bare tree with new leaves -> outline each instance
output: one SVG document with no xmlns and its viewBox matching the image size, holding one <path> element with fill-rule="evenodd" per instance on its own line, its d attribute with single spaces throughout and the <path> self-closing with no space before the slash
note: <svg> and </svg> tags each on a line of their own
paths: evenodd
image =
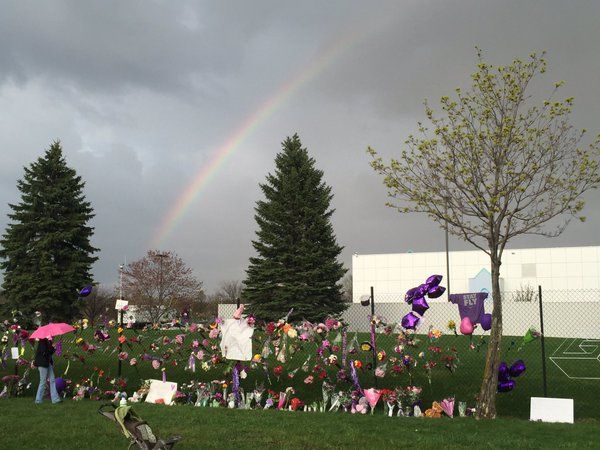
<svg viewBox="0 0 600 450">
<path fill-rule="evenodd" d="M 237 300 L 240 299 L 244 284 L 238 280 L 230 280 L 221 282 L 217 291 L 215 295 L 222 303 L 237 303 Z"/>
<path fill-rule="evenodd" d="M 171 252 L 161 252 L 154 250 L 150 250 L 145 257 L 129 264 L 123 269 L 123 285 L 125 297 L 132 304 L 137 306 L 146 313 L 153 324 L 158 324 L 165 315 L 178 308 L 184 307 L 188 308 L 195 303 L 203 301 L 202 283 L 193 274 L 192 269 L 188 267 L 180 257 Z"/>
<path fill-rule="evenodd" d="M 114 291 L 100 286 L 95 286 L 89 296 L 85 297 L 81 303 L 81 312 L 84 318 L 88 319 L 89 325 L 93 327 L 98 323 L 99 319 L 105 318 L 111 316 L 115 316 L 115 302 L 117 297 Z"/>
<path fill-rule="evenodd" d="M 559 235 L 573 217 L 585 220 L 580 214 L 584 205 L 583 194 L 599 185 L 598 157 L 600 137 L 586 147 L 579 146 L 586 130 L 576 130 L 570 122 L 573 98 L 557 99 L 557 93 L 564 82 L 557 82 L 553 91 L 543 102 L 537 104 L 527 92 L 533 79 L 546 71 L 545 54 L 531 54 L 526 61 L 515 59 L 510 65 L 495 67 L 484 61 L 481 50 L 477 49 L 478 63 L 476 72 L 472 74 L 472 86 L 466 93 L 457 88 L 453 97 L 441 97 L 442 114 L 438 116 L 426 101 L 425 111 L 431 127 L 418 123 L 419 134 L 409 136 L 399 159 L 392 159 L 389 164 L 384 163 L 375 150 L 368 148 L 372 158 L 371 166 L 383 177 L 392 201 L 388 205 L 404 213 L 411 212 L 424 213 L 444 227 L 448 224 L 450 232 L 485 252 L 490 258 L 492 278 L 493 318 L 484 374 L 478 398 L 477 413 L 478 418 L 493 418 L 496 414 L 497 371 L 499 366 L 502 329 L 502 307 L 499 282 L 503 251 L 509 241 L 519 235 L 536 234 L 550 237 Z"/>
</svg>

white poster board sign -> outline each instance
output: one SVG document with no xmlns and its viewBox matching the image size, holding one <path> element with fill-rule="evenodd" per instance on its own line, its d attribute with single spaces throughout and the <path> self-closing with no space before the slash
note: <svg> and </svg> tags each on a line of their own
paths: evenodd
<svg viewBox="0 0 600 450">
<path fill-rule="evenodd" d="M 574 423 L 574 403 L 573 399 L 557 398 L 547 398 L 531 397 L 530 416 L 530 420 L 533 421 L 553 422 Z"/>
<path fill-rule="evenodd" d="M 15 360 L 19 359 L 19 348 L 17 347 L 11 347 L 11 358 Z"/>
<path fill-rule="evenodd" d="M 255 329 L 247 323 L 246 319 L 226 319 L 221 326 L 222 337 L 220 346 L 222 353 L 226 359 L 244 361 L 248 361 L 252 359 L 252 336 Z"/>
<path fill-rule="evenodd" d="M 120 310 L 129 305 L 127 300 L 117 299 L 116 301 L 115 308 L 116 310 Z"/>
<path fill-rule="evenodd" d="M 150 380 L 151 382 L 148 394 L 145 401 L 149 403 L 156 403 L 157 400 L 162 399 L 165 405 L 172 405 L 175 395 L 177 391 L 177 383 L 169 382 L 164 382 L 161 380 Z"/>
</svg>

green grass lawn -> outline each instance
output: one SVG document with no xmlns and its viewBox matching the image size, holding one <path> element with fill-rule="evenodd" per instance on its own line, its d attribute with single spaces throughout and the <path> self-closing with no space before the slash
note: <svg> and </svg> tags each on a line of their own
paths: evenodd
<svg viewBox="0 0 600 450">
<path fill-rule="evenodd" d="M 255 411 L 232 410 L 221 408 L 196 408 L 188 405 L 167 407 L 159 405 L 138 404 L 133 407 L 149 424 L 157 436 L 181 435 L 184 439 L 174 448 L 278 448 L 301 449 L 352 448 L 491 448 L 598 448 L 600 422 L 594 421 L 579 422 L 573 425 L 534 423 L 523 420 L 503 418 L 489 421 L 477 421 L 471 418 L 439 419 L 389 418 L 379 414 L 362 416 L 345 413 L 315 413 L 263 410 Z M 87 400 L 52 405 L 48 402 L 34 406 L 32 398 L 0 399 L 0 449 L 30 448 L 47 449 L 111 449 L 126 448 L 128 443 L 117 425 L 96 413 L 100 403 Z"/>
<path fill-rule="evenodd" d="M 474 406 L 481 380 L 486 349 L 486 341 L 477 349 L 469 349 L 470 340 L 466 336 L 446 334 L 434 344 L 443 348 L 456 347 L 459 360 L 457 369 L 452 373 L 440 363 L 431 371 L 431 383 L 422 367 L 396 376 L 389 375 L 382 379 L 375 380 L 370 370 L 359 370 L 358 374 L 363 387 L 379 386 L 391 388 L 413 384 L 423 387 L 422 399 L 425 408 L 429 407 L 432 401 L 452 396 L 458 401 L 466 401 L 469 406 Z M 540 340 L 532 342 L 519 349 L 521 337 L 504 337 L 503 344 L 505 360 L 509 365 L 517 359 L 523 359 L 527 365 L 527 371 L 517 379 L 517 386 L 514 391 L 498 395 L 497 405 L 499 416 L 529 418 L 530 396 L 543 396 L 542 368 Z M 81 336 L 90 343 L 94 343 L 91 329 L 77 335 L 64 336 L 63 349 L 64 354 L 74 353 L 85 357 L 84 361 L 72 360 L 68 365 L 65 358 L 56 358 L 56 374 L 72 380 L 76 384 L 82 377 L 93 377 L 95 367 L 103 369 L 107 375 L 115 375 L 117 370 L 116 333 L 113 328 L 110 340 L 92 354 L 83 353 L 74 343 L 76 337 Z M 570 379 L 547 358 L 548 396 L 575 398 L 575 418 L 600 418 L 600 379 Z M 247 379 L 241 381 L 241 386 L 249 391 L 258 383 L 263 383 L 265 387 L 277 391 L 293 385 L 297 396 L 307 403 L 321 399 L 321 383 L 317 381 L 311 385 L 304 385 L 303 380 L 309 374 L 298 370 L 293 380 L 287 375 L 301 366 L 309 355 L 315 363 L 315 345 L 307 344 L 284 364 L 285 370 L 278 381 L 270 371 L 268 380 L 261 366 L 250 371 Z M 224 372 L 228 365 L 222 364 L 207 372 L 198 367 L 195 373 L 184 370 L 190 352 L 187 348 L 173 358 L 179 360 L 176 366 L 168 364 L 166 372 L 168 380 L 186 384 L 192 380 L 205 381 L 229 378 Z M 153 369 L 147 361 L 134 368 L 124 361 L 122 369 L 128 384 L 127 391 L 130 395 L 139 386 L 141 379 L 161 378 L 161 372 Z M 130 356 L 138 357 L 148 349 L 150 343 L 166 335 L 173 337 L 177 331 L 156 331 L 147 333 L 142 343 L 123 346 Z M 394 355 L 393 349 L 397 343 L 394 337 L 377 334 L 377 346 L 386 350 L 388 357 Z M 431 345 L 425 336 L 420 336 L 421 342 L 418 347 L 406 349 L 415 357 Z M 550 355 L 563 343 L 563 339 L 546 339 L 546 354 Z M 31 374 L 32 387 L 25 394 L 33 397 L 38 381 L 38 377 L 35 371 Z M 370 362 L 370 353 L 360 352 L 350 358 Z M 10 362 L 4 369 L 0 368 L 0 376 L 14 372 Z M 24 357 L 31 358 L 33 348 L 27 348 Z M 125 330 L 129 338 L 137 333 L 133 330 Z M 368 334 L 358 335 L 359 341 L 368 339 Z M 335 378 L 336 367 L 329 369 L 330 375 Z M 348 387 L 348 383 L 339 383 L 340 388 Z M 478 344 L 479 338 L 474 336 L 473 343 Z M 257 342 L 255 352 L 261 351 Z M 104 389 L 110 388 L 105 384 Z"/>
</svg>

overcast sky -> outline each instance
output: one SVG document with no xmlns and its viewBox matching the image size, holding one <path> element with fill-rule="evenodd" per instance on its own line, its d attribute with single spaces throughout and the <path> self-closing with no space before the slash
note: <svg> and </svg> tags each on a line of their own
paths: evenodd
<svg viewBox="0 0 600 450">
<path fill-rule="evenodd" d="M 386 157 L 398 155 L 403 141 L 423 117 L 423 99 L 436 100 L 459 86 L 466 87 L 475 66 L 474 45 L 483 48 L 490 63 L 507 64 L 514 57 L 526 58 L 531 51 L 548 50 L 549 71 L 540 81 L 540 87 L 565 79 L 564 93 L 575 97 L 574 125 L 600 133 L 600 42 L 598 1 L 502 1 L 498 0 L 336 1 L 52 1 L 0 0 L 0 231 L 7 225 L 8 204 L 20 201 L 15 182 L 23 176 L 23 168 L 39 157 L 54 139 L 61 139 L 67 161 L 86 181 L 85 193 L 95 209 L 93 245 L 102 249 L 93 270 L 98 283 L 115 283 L 119 264 L 141 258 L 152 245 L 165 216 L 202 169 L 247 122 L 256 119 L 229 155 L 216 169 L 159 249 L 176 251 L 194 270 L 210 293 L 224 280 L 243 280 L 256 227 L 252 211 L 261 194 L 258 186 L 273 169 L 275 156 L 284 138 L 297 132 L 334 191 L 334 227 L 348 268 L 352 253 L 443 251 L 445 235 L 425 217 L 401 215 L 385 207 L 386 195 L 380 179 L 371 169 L 365 150 L 370 144 Z M 557 239 L 529 238 L 514 242 L 513 247 L 599 245 L 600 218 L 598 193 L 588 196 L 587 223 L 575 223 Z M 259 118 L 255 117 L 269 100 L 270 109 Z M 470 248 L 453 238 L 451 248 Z"/>
</svg>

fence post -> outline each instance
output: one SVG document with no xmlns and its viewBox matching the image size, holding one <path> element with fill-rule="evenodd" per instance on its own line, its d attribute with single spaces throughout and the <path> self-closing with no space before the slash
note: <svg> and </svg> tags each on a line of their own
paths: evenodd
<svg viewBox="0 0 600 450">
<path fill-rule="evenodd" d="M 375 323 L 374 321 L 375 313 L 374 289 L 372 285 L 370 289 L 371 301 L 370 303 L 371 307 L 371 329 L 372 343 L 371 341 L 372 349 L 372 368 L 375 387 L 377 388 L 377 378 L 375 374 L 377 359 L 376 339 L 375 328 Z"/>
<path fill-rule="evenodd" d="M 541 335 L 542 365 L 543 389 L 544 397 L 547 397 L 547 382 L 546 367 L 545 344 L 545 339 L 543 316 L 542 288 L 540 284 L 538 287 L 538 293 L 540 316 L 540 331 Z"/>
</svg>

